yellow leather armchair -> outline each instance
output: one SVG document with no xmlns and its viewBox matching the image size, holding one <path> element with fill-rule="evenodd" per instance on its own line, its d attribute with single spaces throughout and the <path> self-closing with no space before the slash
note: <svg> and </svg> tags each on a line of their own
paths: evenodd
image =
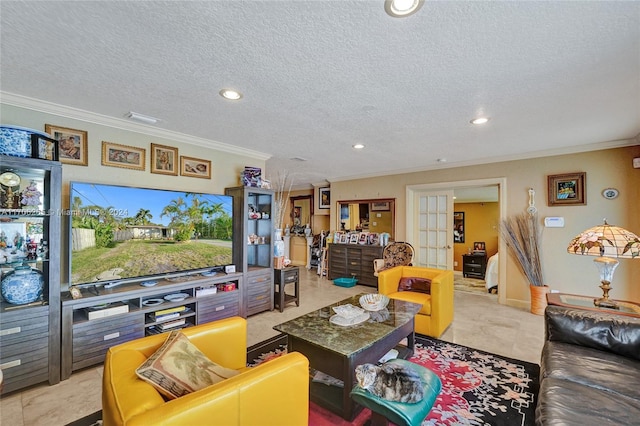
<svg viewBox="0 0 640 426">
<path fill-rule="evenodd" d="M 434 337 L 440 337 L 453 320 L 454 308 L 454 294 L 453 271 L 411 266 L 399 266 L 379 272 L 378 277 L 378 292 L 394 299 L 417 303 L 423 305 L 415 319 L 415 332 Z M 402 277 L 413 277 L 426 278 L 431 280 L 430 294 L 408 291 L 398 291 L 398 285 Z"/>
<path fill-rule="evenodd" d="M 104 426 L 121 425 L 251 425 L 308 425 L 309 379 L 308 358 L 297 352 L 287 354 L 252 368 L 246 367 L 246 320 L 240 317 L 233 317 L 184 329 L 183 333 L 212 361 L 228 368 L 239 370 L 240 374 L 208 387 L 167 402 L 150 384 L 136 377 L 135 370 L 165 342 L 167 334 L 149 336 L 112 347 L 107 352 L 104 367 L 102 401 Z"/>
</svg>

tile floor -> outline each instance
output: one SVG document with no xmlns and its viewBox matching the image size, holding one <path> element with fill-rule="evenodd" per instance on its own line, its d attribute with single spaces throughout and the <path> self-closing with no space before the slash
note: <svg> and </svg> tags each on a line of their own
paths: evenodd
<svg viewBox="0 0 640 426">
<path fill-rule="evenodd" d="M 525 310 L 499 305 L 496 295 L 480 294 L 456 291 L 454 321 L 440 339 L 538 364 L 544 339 L 543 318 L 532 314 Z M 101 392 L 102 366 L 77 371 L 70 378 L 54 386 L 40 385 L 4 396 L 0 400 L 0 426 L 64 425 L 101 409 Z M 360 286 L 344 288 L 333 285 L 331 281 L 318 277 L 315 272 L 300 268 L 301 274 L 300 290 L 301 302 L 299 308 L 293 303 L 287 305 L 283 313 L 276 310 L 255 315 L 248 319 L 248 347 L 278 334 L 272 326 L 358 293 L 376 291 L 372 288 Z"/>
</svg>

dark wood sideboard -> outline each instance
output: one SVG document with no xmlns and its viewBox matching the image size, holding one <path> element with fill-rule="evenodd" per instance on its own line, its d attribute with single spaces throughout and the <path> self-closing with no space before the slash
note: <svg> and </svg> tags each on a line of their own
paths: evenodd
<svg viewBox="0 0 640 426">
<path fill-rule="evenodd" d="M 374 259 L 382 258 L 383 247 L 372 245 L 338 244 L 329 244 L 328 259 L 329 257 L 329 279 L 334 279 L 343 277 L 348 278 L 355 276 L 358 280 L 358 284 L 377 288 L 377 278 L 374 274 L 373 263 Z"/>
</svg>

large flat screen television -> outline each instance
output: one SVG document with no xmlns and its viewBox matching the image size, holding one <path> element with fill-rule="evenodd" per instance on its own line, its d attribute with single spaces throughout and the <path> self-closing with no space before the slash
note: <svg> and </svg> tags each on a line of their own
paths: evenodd
<svg viewBox="0 0 640 426">
<path fill-rule="evenodd" d="M 232 264 L 232 223 L 233 213 L 231 196 L 80 182 L 70 182 L 70 242 L 69 277 L 70 285 L 82 285 L 102 283 L 114 284 L 149 278 L 210 271 Z"/>
</svg>

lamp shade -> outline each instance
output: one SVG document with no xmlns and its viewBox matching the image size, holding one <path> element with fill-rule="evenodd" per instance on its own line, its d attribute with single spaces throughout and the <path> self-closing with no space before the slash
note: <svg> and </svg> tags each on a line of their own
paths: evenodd
<svg viewBox="0 0 640 426">
<path fill-rule="evenodd" d="M 573 239 L 568 246 L 567 251 L 572 254 L 598 256 L 602 256 L 614 258 L 634 258 L 640 256 L 640 238 L 635 234 L 625 229 L 616 226 L 610 225 L 605 220 L 603 224 L 591 228 L 584 231 Z"/>
</svg>

